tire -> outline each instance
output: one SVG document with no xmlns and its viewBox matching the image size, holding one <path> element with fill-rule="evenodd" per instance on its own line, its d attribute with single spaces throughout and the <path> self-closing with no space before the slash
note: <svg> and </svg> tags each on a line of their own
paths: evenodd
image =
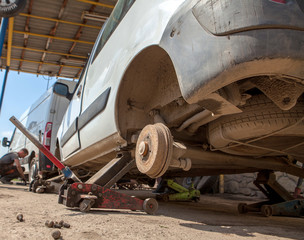
<svg viewBox="0 0 304 240">
<path fill-rule="evenodd" d="M 0 6 L 0 17 L 9 18 L 9 17 L 13 17 L 19 14 L 24 8 L 26 6 L 27 0 L 3 0 L 5 1 L 1 1 Z"/>
<path fill-rule="evenodd" d="M 233 144 L 232 140 L 243 142 L 273 133 L 297 123 L 300 119 L 304 117 L 304 99 L 300 97 L 297 104 L 291 109 L 287 111 L 282 110 L 278 107 L 269 99 L 265 95 L 261 94 L 252 97 L 245 105 L 240 107 L 243 112 L 236 114 L 224 116 L 210 123 L 208 127 L 209 143 L 215 148 L 217 148 L 224 152 L 232 154 L 248 156 L 258 156 L 269 152 L 269 151 L 247 146 L 241 145 L 231 148 L 224 148 L 227 146 Z M 262 140 L 253 142 L 253 144 L 278 150 L 287 148 L 298 143 L 297 141 L 304 138 L 304 122 L 302 121 L 293 127 Z M 303 154 L 299 148 L 296 148 L 292 151 L 299 151 Z M 273 153 L 273 155 L 282 155 L 279 153 Z"/>
</svg>

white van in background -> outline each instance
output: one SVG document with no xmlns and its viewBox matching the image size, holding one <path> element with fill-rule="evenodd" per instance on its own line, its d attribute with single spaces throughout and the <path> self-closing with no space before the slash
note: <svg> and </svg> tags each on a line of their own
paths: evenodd
<svg viewBox="0 0 304 240">
<path fill-rule="evenodd" d="M 56 139 L 57 132 L 70 101 L 70 97 L 76 85 L 76 82 L 62 79 L 59 80 L 25 111 L 19 119 L 26 128 L 47 148 L 54 154 L 55 149 Z M 7 138 L 3 138 L 2 145 L 5 147 L 9 147 L 9 151 L 18 151 L 22 148 L 27 148 L 29 152 L 29 155 L 21 161 L 21 165 L 25 168 L 25 174 L 28 175 L 30 183 L 39 174 L 44 180 L 57 174 L 57 170 L 51 161 L 42 154 L 36 146 L 29 140 L 17 129 L 15 129 L 9 142 Z M 54 92 L 59 92 L 63 95 L 54 94 Z"/>
</svg>

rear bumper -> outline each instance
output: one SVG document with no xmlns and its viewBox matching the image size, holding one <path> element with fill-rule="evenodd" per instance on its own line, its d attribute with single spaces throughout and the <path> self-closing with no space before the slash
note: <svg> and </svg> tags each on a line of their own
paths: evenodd
<svg viewBox="0 0 304 240">
<path fill-rule="evenodd" d="M 222 36 L 239 32 L 248 31 L 259 29 L 273 29 L 277 28 L 282 29 L 304 30 L 304 11 L 301 9 L 302 3 L 300 5 L 300 0 L 282 0 L 283 3 L 276 2 L 273 0 L 225 0 L 212 1 L 202 0 L 197 3 L 192 10 L 193 14 L 204 29 L 215 35 L 222 35 Z"/>
<path fill-rule="evenodd" d="M 240 31 L 222 36 L 215 35 L 204 29 L 190 9 L 187 14 L 170 23 L 167 28 L 160 44 L 168 53 L 171 58 L 175 68 L 183 97 L 190 103 L 199 102 L 209 94 L 233 82 L 253 76 L 266 75 L 287 76 L 303 83 L 304 75 L 304 32 L 300 30 L 275 28 L 257 29 Z"/>
</svg>

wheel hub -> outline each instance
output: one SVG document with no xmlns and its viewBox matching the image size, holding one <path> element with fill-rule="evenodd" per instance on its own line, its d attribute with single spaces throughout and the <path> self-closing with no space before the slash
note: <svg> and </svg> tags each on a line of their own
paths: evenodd
<svg viewBox="0 0 304 240">
<path fill-rule="evenodd" d="M 137 167 L 139 171 L 147 175 L 152 178 L 156 178 L 162 176 L 167 170 L 169 166 L 172 157 L 173 147 L 173 139 L 169 129 L 163 124 L 159 123 L 152 125 L 147 125 L 141 132 L 137 141 L 136 149 L 136 153 L 135 155 Z"/>
</svg>

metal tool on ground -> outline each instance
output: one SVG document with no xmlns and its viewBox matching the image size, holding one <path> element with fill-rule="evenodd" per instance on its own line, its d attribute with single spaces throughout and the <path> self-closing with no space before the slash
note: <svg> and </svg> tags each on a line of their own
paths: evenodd
<svg viewBox="0 0 304 240">
<path fill-rule="evenodd" d="M 186 188 L 175 182 L 171 179 L 166 179 L 164 180 L 167 187 L 175 191 L 172 194 L 169 190 L 169 193 L 161 193 L 157 195 L 157 197 L 166 201 L 198 201 L 200 198 L 200 191 L 194 188 L 193 183 L 188 190 L 187 188 Z"/>
<path fill-rule="evenodd" d="M 149 214 L 154 214 L 158 208 L 158 204 L 156 200 L 152 198 L 148 198 L 143 200 L 108 189 L 126 174 L 129 170 L 135 166 L 135 161 L 129 152 L 122 152 L 88 180 L 86 183 L 82 183 L 78 177 L 66 166 L 65 166 L 47 149 L 13 116 L 10 120 L 32 143 L 62 171 L 67 180 L 61 187 L 59 193 L 59 198 L 58 202 L 67 206 L 68 207 L 78 207 L 82 212 L 86 212 L 93 208 L 125 209 L 138 210 L 143 210 Z"/>
<path fill-rule="evenodd" d="M 238 208 L 239 213 L 256 212 L 261 212 L 264 216 L 268 217 L 273 215 L 290 216 L 299 217 L 304 216 L 304 199 L 296 199 L 281 185 L 277 182 L 275 174 L 271 171 L 262 171 L 258 173 L 257 179 L 253 182 L 264 194 L 270 200 L 247 205 L 246 203 L 239 203 Z"/>
</svg>

